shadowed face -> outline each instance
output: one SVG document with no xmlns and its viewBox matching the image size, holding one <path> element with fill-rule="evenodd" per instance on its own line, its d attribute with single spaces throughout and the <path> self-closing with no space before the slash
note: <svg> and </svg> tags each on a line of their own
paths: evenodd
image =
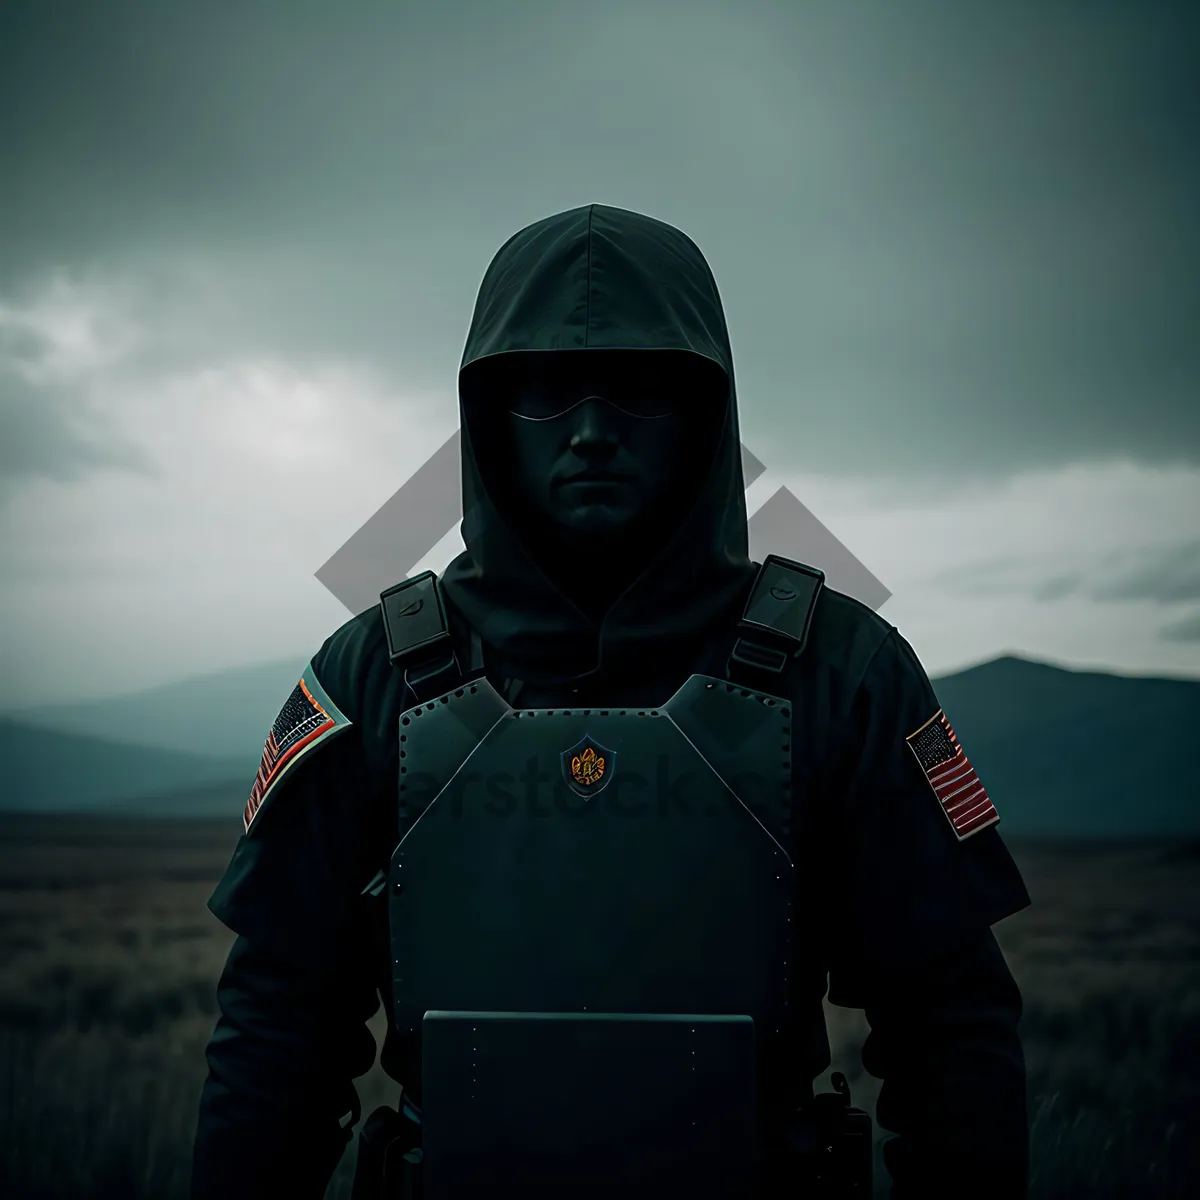
<svg viewBox="0 0 1200 1200">
<path fill-rule="evenodd" d="M 636 541 L 662 526 L 682 497 L 691 496 L 710 463 L 716 391 L 724 377 L 718 368 L 685 354 L 578 352 L 548 352 L 523 358 L 508 380 L 505 416 L 512 484 L 518 497 L 558 535 L 587 535 L 592 539 L 615 540 L 632 535 Z"/>
</svg>

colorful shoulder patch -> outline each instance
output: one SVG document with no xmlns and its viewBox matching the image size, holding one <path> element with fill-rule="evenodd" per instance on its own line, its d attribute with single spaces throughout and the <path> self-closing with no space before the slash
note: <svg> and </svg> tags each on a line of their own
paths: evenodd
<svg viewBox="0 0 1200 1200">
<path fill-rule="evenodd" d="M 302 758 L 322 743 L 352 725 L 321 687 L 310 663 L 280 711 L 268 734 L 259 768 L 243 815 L 244 829 L 248 832 L 254 819 L 269 795 Z"/>
<path fill-rule="evenodd" d="M 960 841 L 997 822 L 999 815 L 941 709 L 928 721 L 906 739 L 954 831 Z"/>
</svg>

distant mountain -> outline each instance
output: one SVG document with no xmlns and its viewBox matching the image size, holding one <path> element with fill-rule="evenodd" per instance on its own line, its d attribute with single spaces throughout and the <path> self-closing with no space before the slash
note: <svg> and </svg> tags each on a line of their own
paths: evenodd
<svg viewBox="0 0 1200 1200">
<path fill-rule="evenodd" d="M 941 705 L 1001 814 L 1001 828 L 1014 834 L 1078 836 L 1157 836 L 1200 833 L 1200 762 L 1195 751 L 1200 723 L 1200 681 L 1126 677 L 1097 672 L 1069 670 L 1015 657 L 1004 657 L 933 682 Z"/>
<path fill-rule="evenodd" d="M 81 734 L 105 740 L 212 757 L 250 758 L 255 769 L 268 729 L 307 664 L 301 659 L 264 663 L 202 675 L 155 688 L 101 700 L 12 711 L 0 715 L 26 725 L 58 732 Z"/>
<path fill-rule="evenodd" d="M 183 792 L 187 811 L 216 811 L 196 802 L 197 793 L 210 798 L 216 789 L 233 798 L 232 806 L 238 808 L 238 793 L 248 793 L 262 749 L 247 756 L 209 757 L 33 728 L 8 719 L 0 719 L 0 808 L 10 811 L 68 811 L 137 808 L 140 800 Z"/>
<path fill-rule="evenodd" d="M 1190 751 L 1200 727 L 1200 681 L 1124 677 L 1099 672 L 1077 671 L 1007 656 L 934 681 L 938 698 L 1000 811 L 1002 831 L 1012 835 L 1113 836 L 1164 836 L 1200 833 L 1200 764 Z M 229 794 L 236 809 L 256 769 L 266 731 L 303 669 L 303 661 L 268 663 L 210 675 L 110 700 L 27 711 L 0 719 L 0 760 L 6 764 L 0 808 L 122 808 L 222 814 Z"/>
</svg>

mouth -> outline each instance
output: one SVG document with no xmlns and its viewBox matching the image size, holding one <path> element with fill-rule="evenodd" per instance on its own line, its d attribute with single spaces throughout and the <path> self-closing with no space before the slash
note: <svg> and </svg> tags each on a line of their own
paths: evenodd
<svg viewBox="0 0 1200 1200">
<path fill-rule="evenodd" d="M 627 482 L 630 478 L 628 475 L 614 472 L 596 470 L 581 472 L 568 477 L 561 482 L 565 485 L 570 484 L 607 483 L 611 484 Z"/>
</svg>

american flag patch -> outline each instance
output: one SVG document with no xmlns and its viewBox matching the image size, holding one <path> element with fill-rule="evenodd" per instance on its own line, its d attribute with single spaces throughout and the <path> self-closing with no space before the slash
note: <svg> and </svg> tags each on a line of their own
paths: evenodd
<svg viewBox="0 0 1200 1200">
<path fill-rule="evenodd" d="M 939 710 L 932 718 L 906 739 L 934 792 L 956 835 L 960 841 L 997 822 L 999 815 L 960 744 L 943 711 Z"/>
<path fill-rule="evenodd" d="M 350 724 L 325 693 L 318 682 L 310 664 L 280 711 L 268 734 L 259 768 L 243 816 L 244 829 L 248 832 L 252 822 L 270 793 L 302 755 L 309 753 L 318 744 Z"/>
</svg>

